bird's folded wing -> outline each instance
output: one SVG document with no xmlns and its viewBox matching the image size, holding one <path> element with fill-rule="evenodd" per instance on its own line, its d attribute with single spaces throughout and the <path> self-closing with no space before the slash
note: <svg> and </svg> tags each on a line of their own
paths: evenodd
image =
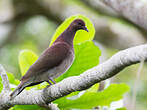
<svg viewBox="0 0 147 110">
<path fill-rule="evenodd" d="M 38 59 L 29 69 L 26 74 L 22 77 L 21 81 L 24 81 L 35 75 L 40 74 L 49 70 L 57 66 L 67 57 L 68 53 L 70 50 L 70 48 L 68 44 L 64 43 L 56 43 L 54 44 L 50 47 L 45 50 Z"/>
</svg>

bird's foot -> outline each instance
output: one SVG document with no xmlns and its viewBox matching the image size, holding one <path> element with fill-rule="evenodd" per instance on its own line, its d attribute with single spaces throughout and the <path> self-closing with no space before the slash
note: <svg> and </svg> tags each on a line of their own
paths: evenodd
<svg viewBox="0 0 147 110">
<path fill-rule="evenodd" d="M 47 82 L 49 85 L 53 85 L 52 84 L 49 79 Z"/>
<path fill-rule="evenodd" d="M 50 79 L 46 81 L 49 85 L 52 85 L 57 83 L 51 78 L 48 78 Z"/>
<path fill-rule="evenodd" d="M 56 80 L 55 82 L 53 78 L 49 78 L 49 80 L 50 80 L 54 83 L 52 84 L 56 84 Z"/>
</svg>

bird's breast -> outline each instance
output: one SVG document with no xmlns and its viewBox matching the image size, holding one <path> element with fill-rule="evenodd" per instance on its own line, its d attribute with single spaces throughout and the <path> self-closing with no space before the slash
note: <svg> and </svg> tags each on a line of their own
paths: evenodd
<svg viewBox="0 0 147 110">
<path fill-rule="evenodd" d="M 52 70 L 53 71 L 49 73 L 49 77 L 56 78 L 58 77 L 67 71 L 71 66 L 74 60 L 75 55 L 74 57 L 74 51 L 70 51 L 65 59 L 57 66 Z"/>
</svg>

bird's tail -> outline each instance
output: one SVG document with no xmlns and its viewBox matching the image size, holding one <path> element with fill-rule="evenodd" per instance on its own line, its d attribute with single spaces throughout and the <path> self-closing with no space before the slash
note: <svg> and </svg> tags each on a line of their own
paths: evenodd
<svg viewBox="0 0 147 110">
<path fill-rule="evenodd" d="M 18 86 L 10 95 L 11 99 L 15 98 L 15 97 L 21 93 L 25 88 L 26 87 L 24 83 L 21 82 Z"/>
</svg>

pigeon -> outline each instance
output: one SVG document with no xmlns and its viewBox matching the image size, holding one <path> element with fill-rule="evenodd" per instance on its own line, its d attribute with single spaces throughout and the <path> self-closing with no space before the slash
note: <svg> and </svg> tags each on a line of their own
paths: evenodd
<svg viewBox="0 0 147 110">
<path fill-rule="evenodd" d="M 54 42 L 53 44 L 44 51 L 36 61 L 34 64 L 32 64 L 24 76 L 20 79 L 21 82 L 17 87 L 10 95 L 11 98 L 15 98 L 18 95 L 27 87 L 28 87 L 39 84 L 45 81 L 49 83 L 49 85 L 51 85 L 57 83 L 53 80 L 58 77 L 64 73 L 69 69 L 72 64 L 74 60 L 75 55 L 74 54 L 73 40 L 75 35 L 78 30 L 84 30 L 88 32 L 88 30 L 86 26 L 85 27 L 85 22 L 81 19 L 75 19 L 65 30 Z"/>
</svg>

